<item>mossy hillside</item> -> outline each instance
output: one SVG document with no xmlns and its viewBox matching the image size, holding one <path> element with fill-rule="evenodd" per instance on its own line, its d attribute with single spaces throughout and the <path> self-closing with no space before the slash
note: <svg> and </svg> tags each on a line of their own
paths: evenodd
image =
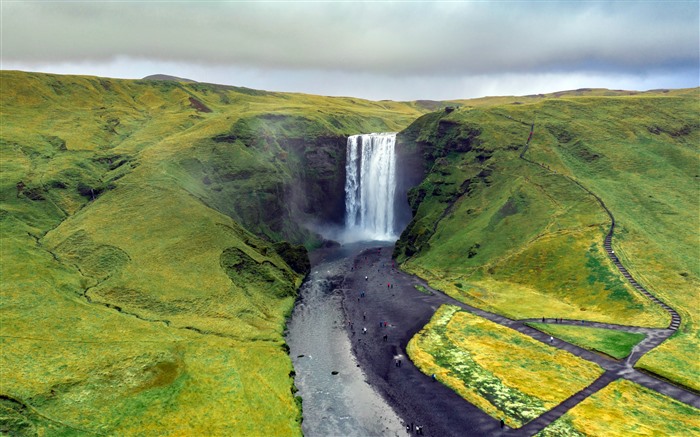
<svg viewBox="0 0 700 437">
<path fill-rule="evenodd" d="M 303 247 L 260 239 L 257 235 L 282 236 L 262 219 L 252 233 L 230 218 L 244 210 L 221 208 L 225 200 L 233 204 L 248 195 L 249 185 L 234 185 L 243 175 L 233 173 L 221 199 L 187 163 L 250 165 L 253 170 L 246 176 L 263 193 L 266 187 L 291 181 L 294 174 L 282 159 L 270 160 L 278 151 L 244 141 L 220 142 L 214 138 L 228 134 L 240 118 L 252 119 L 277 111 L 295 119 L 302 116 L 330 136 L 358 128 L 401 129 L 420 108 L 413 105 L 268 93 L 230 87 L 0 72 L 2 121 L 0 189 L 2 239 L 2 356 L 0 394 L 4 397 L 2 430 L 12 431 L 126 434 L 236 434 L 299 435 L 300 410 L 292 391 L 291 365 L 281 334 L 298 285 L 308 266 Z M 329 120 L 334 117 L 348 118 L 335 128 Z"/>
<path fill-rule="evenodd" d="M 182 177 L 190 180 L 187 189 L 211 206 L 233 217 L 248 228 L 273 240 L 284 238 L 306 243 L 311 237 L 302 225 L 314 221 L 340 221 L 344 207 L 341 196 L 344 186 L 344 173 L 338 170 L 344 168 L 346 136 L 326 131 L 324 136 L 305 135 L 303 131 L 321 128 L 316 122 L 302 117 L 281 115 L 273 118 L 266 115 L 259 118 L 239 119 L 226 134 L 200 141 L 195 145 L 192 156 L 175 163 L 183 172 Z"/>
<path fill-rule="evenodd" d="M 528 325 L 548 334 L 590 350 L 604 353 L 617 359 L 622 359 L 628 356 L 636 345 L 645 338 L 644 334 L 607 329 L 582 326 L 563 325 L 543 323 L 529 323 Z"/>
<path fill-rule="evenodd" d="M 100 327 L 110 328 L 109 323 L 120 329 L 108 338 L 83 338 L 73 335 L 68 338 L 24 338 L 18 341 L 3 337 L 4 363 L 21 364 L 22 374 L 4 371 L 2 390 L 13 399 L 20 399 L 2 420 L 4 429 L 16 430 L 7 420 L 7 415 L 21 418 L 39 434 L 58 424 L 74 433 L 99 433 L 129 435 L 198 434 L 229 434 L 255 435 L 261 430 L 276 435 L 298 435 L 300 416 L 289 388 L 291 366 L 280 366 L 286 354 L 281 348 L 263 343 L 243 346 L 233 340 L 194 338 L 196 334 L 168 335 L 167 331 L 148 333 L 131 327 L 125 328 L 123 321 L 112 321 Z M 27 378 L 31 385 L 13 383 L 16 378 Z M 141 334 L 140 340 L 128 341 L 125 337 Z M 262 386 L 269 394 L 260 396 L 259 391 Z M 58 310 L 74 309 L 63 305 Z M 35 415 L 25 414 L 29 408 Z"/>
<path fill-rule="evenodd" d="M 211 206 L 234 218 L 256 234 L 275 239 L 283 238 L 314 245 L 314 238 L 303 226 L 313 217 L 337 219 L 338 204 L 326 200 L 341 196 L 346 135 L 364 132 L 401 130 L 426 109 L 415 103 L 377 102 L 348 98 L 332 98 L 300 94 L 266 92 L 226 86 L 164 81 L 126 81 L 91 77 L 61 76 L 4 71 L 1 76 L 3 87 L 3 139 L 9 144 L 25 147 L 51 141 L 63 150 L 101 152 L 103 159 L 117 160 L 132 159 L 131 166 L 147 161 L 161 163 L 155 171 L 171 174 L 186 189 Z"/>
<path fill-rule="evenodd" d="M 695 435 L 700 433 L 700 411 L 694 408 L 627 380 L 619 379 L 583 401 L 536 435 L 543 437 L 570 436 L 628 436 L 632 435 L 647 436 L 676 436 Z"/>
<path fill-rule="evenodd" d="M 206 248 L 213 255 L 210 262 L 195 254 L 197 246 L 214 246 L 195 230 L 176 243 L 159 230 L 133 222 L 129 228 L 115 216 L 102 217 L 95 226 L 104 233 L 115 222 L 124 226 L 109 240 L 93 234 L 86 218 L 91 208 L 107 202 L 120 191 L 116 189 L 81 209 L 76 220 L 84 220 L 76 231 L 66 221 L 43 240 L 40 236 L 44 229 L 59 225 L 63 213 L 51 203 L 52 191 L 45 193 L 45 201 L 9 196 L 3 197 L 2 292 L 2 370 L 0 392 L 9 399 L 3 415 L 3 429 L 17 431 L 19 427 L 31 434 L 64 430 L 68 433 L 162 434 L 165 428 L 174 433 L 221 434 L 237 428 L 243 434 L 254 434 L 261 428 L 272 434 L 298 434 L 299 416 L 291 390 L 291 366 L 280 336 L 284 312 L 291 308 L 293 297 L 278 298 L 267 289 L 294 290 L 294 281 L 277 279 L 264 289 L 246 283 L 252 297 L 247 301 L 219 266 L 221 250 Z M 229 223 L 211 238 L 221 247 L 238 245 L 255 254 L 249 245 L 231 236 L 233 228 L 261 247 L 267 244 L 244 232 L 226 217 L 217 215 L 221 223 Z M 182 257 L 189 252 L 193 257 L 179 265 L 179 277 L 164 275 L 172 263 L 179 242 Z M 100 291 L 117 282 L 126 291 L 100 305 Z M 283 267 L 275 270 L 298 279 L 270 250 L 270 257 L 256 256 Z M 147 248 L 145 257 L 127 243 L 132 233 Z M 218 290 L 207 280 L 207 271 L 228 286 Z M 203 274 L 196 288 L 181 278 Z M 235 321 L 236 307 L 250 315 Z M 271 386 L 259 395 L 260 381 L 265 381 Z M 148 202 L 141 206 L 140 215 L 148 214 Z M 157 286 L 150 277 L 161 274 Z M 86 294 L 95 303 L 89 304 L 81 295 Z M 49 250 L 53 238 L 61 242 Z M 185 300 L 175 293 L 184 289 Z M 63 226 L 67 227 L 65 239 L 61 239 Z M 158 209 L 157 198 L 149 204 Z M 158 234 L 158 239 L 149 238 L 149 233 Z M 162 252 L 153 244 L 162 242 Z M 217 335 L 202 335 L 195 332 L 210 332 Z"/>
<path fill-rule="evenodd" d="M 314 246 L 313 236 L 303 226 L 320 221 L 341 222 L 343 208 L 345 145 L 347 135 L 359 132 L 396 130 L 398 124 L 390 118 L 400 119 L 406 115 L 386 114 L 388 119 L 382 119 L 381 115 L 360 109 L 339 109 L 336 115 L 290 106 L 245 114 L 225 128 L 224 132 L 195 141 L 190 155 L 173 161 L 175 166 L 172 171 L 184 170 L 182 176 L 190 176 L 187 189 L 211 206 L 231 216 L 251 230 L 272 239 L 284 238 Z"/>
<path fill-rule="evenodd" d="M 237 341 L 221 336 L 205 336 L 188 329 L 180 329 L 139 319 L 100 305 L 90 305 L 80 295 L 89 280 L 68 263 L 59 262 L 28 234 L 11 235 L 6 232 L 8 223 L 3 221 L 2 265 L 3 269 L 0 380 L 0 390 L 3 396 L 2 429 L 9 432 L 25 430 L 28 434 L 59 433 L 162 434 L 165 428 L 174 433 L 219 434 L 235 428 L 251 435 L 267 426 L 271 434 L 298 434 L 298 415 L 289 386 L 291 366 L 279 336 L 269 335 L 259 341 Z M 262 380 L 268 384 L 269 397 L 257 395 Z M 21 263 L 8 264 L 10 259 L 22 259 Z M 248 336 L 259 335 L 253 330 L 249 330 Z"/>
<path fill-rule="evenodd" d="M 558 171 L 567 172 L 601 197 L 613 212 L 618 222 L 613 247 L 617 255 L 640 283 L 657 296 L 674 307 L 681 315 L 683 322 L 679 333 L 641 359 L 639 366 L 698 389 L 697 381 L 692 375 L 700 369 L 691 357 L 700 344 L 700 335 L 697 290 L 700 285 L 700 267 L 697 262 L 697 219 L 699 208 L 697 201 L 700 190 L 698 147 L 700 143 L 700 126 L 697 107 L 698 93 L 696 89 L 688 97 L 638 98 L 614 104 L 593 99 L 584 99 L 568 106 L 567 113 L 554 104 L 541 110 L 549 116 L 555 112 L 561 114 L 559 120 L 549 123 L 539 139 L 544 147 L 534 147 L 532 156 Z M 562 117 L 569 117 L 576 121 L 567 125 L 566 133 L 562 135 Z M 609 116 L 604 119 L 592 118 L 590 114 L 603 110 Z M 605 132 L 608 136 L 600 135 L 584 137 L 586 131 Z M 567 140 L 567 136 L 585 141 Z M 676 369 L 686 369 L 679 374 Z"/>
<path fill-rule="evenodd" d="M 517 141 L 529 132 L 529 127 L 512 119 L 518 116 L 491 110 L 474 110 L 424 116 L 416 122 L 429 121 L 417 132 L 416 141 L 432 158 L 433 166 L 423 183 L 413 189 L 416 213 L 397 245 L 398 260 L 405 260 L 405 268 L 425 277 L 444 290 L 471 303 L 515 317 L 557 317 L 590 318 L 619 322 L 621 317 L 637 323 L 660 324 L 666 315 L 634 292 L 613 270 L 599 246 L 605 231 L 606 216 L 593 199 L 561 175 L 553 175 L 518 158 L 522 145 Z M 444 141 L 445 135 L 435 135 L 442 125 L 469 133 L 461 143 Z M 612 311 L 601 306 L 601 300 L 613 306 Z M 461 118 L 466 128 L 459 128 Z"/>
<path fill-rule="evenodd" d="M 684 322 L 679 333 L 640 361 L 641 365 L 692 387 L 697 365 L 689 360 L 698 345 L 697 314 L 697 234 L 698 163 L 697 90 L 681 90 L 674 93 L 624 97 L 580 97 L 545 99 L 537 104 L 497 106 L 481 109 L 462 109 L 422 117 L 404 132 L 429 158 L 434 150 L 444 150 L 441 157 L 427 161 L 433 165 L 424 182 L 413 190 L 411 200 L 416 215 L 398 243 L 396 253 L 404 268 L 429 279 L 432 284 L 470 303 L 515 317 L 566 317 L 650 326 L 667 326 L 670 317 L 628 286 L 604 253 L 602 243 L 610 221 L 595 199 L 567 177 L 574 179 L 601 197 L 617 219 L 614 249 L 635 277 L 682 314 Z M 481 130 L 469 150 L 456 152 L 457 144 L 442 144 L 436 133 L 445 118 L 454 129 Z M 536 132 L 526 157 L 550 168 L 544 168 L 518 159 L 534 120 Z"/>
<path fill-rule="evenodd" d="M 450 387 L 470 402 L 478 406 L 496 418 L 503 418 L 511 427 L 519 427 L 545 412 L 595 380 L 603 372 L 600 367 L 574 356 L 567 352 L 545 345 L 519 333 L 463 311 L 454 306 L 441 306 L 428 325 L 411 339 L 406 349 L 410 357 L 425 374 L 435 374 L 437 379 Z"/>
</svg>

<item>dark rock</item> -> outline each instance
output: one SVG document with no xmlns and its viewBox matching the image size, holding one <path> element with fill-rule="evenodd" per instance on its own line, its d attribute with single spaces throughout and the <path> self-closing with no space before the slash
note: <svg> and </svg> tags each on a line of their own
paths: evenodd
<svg viewBox="0 0 700 437">
<path fill-rule="evenodd" d="M 286 263 L 296 272 L 305 276 L 310 272 L 310 262 L 307 249 L 301 245 L 292 245 L 285 241 L 283 242 L 275 243 L 273 246 L 275 250 Z"/>
<path fill-rule="evenodd" d="M 36 201 L 45 200 L 44 193 L 44 191 L 39 187 L 34 187 L 30 188 L 25 188 L 22 192 L 25 196 L 31 200 Z"/>
<path fill-rule="evenodd" d="M 197 99 L 193 97 L 189 97 L 190 105 L 193 108 L 198 112 L 209 113 L 213 111 L 203 103 Z"/>
<path fill-rule="evenodd" d="M 321 248 L 326 248 L 339 247 L 340 245 L 339 241 L 338 243 L 337 241 L 324 239 L 321 244 Z"/>
</svg>

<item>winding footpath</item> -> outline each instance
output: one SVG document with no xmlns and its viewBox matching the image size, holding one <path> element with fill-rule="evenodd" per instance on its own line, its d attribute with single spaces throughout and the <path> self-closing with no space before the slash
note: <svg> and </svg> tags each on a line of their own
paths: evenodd
<svg viewBox="0 0 700 437">
<path fill-rule="evenodd" d="M 671 332 L 669 336 L 679 328 L 681 323 L 681 317 L 674 309 L 662 301 L 639 284 L 622 264 L 612 248 L 612 239 L 614 232 L 616 222 L 615 217 L 600 197 L 571 177 L 556 172 L 545 165 L 531 160 L 525 157 L 534 133 L 535 124 L 532 123 L 526 144 L 522 152 L 520 153 L 519 158 L 531 164 L 539 167 L 552 174 L 556 174 L 565 178 L 579 187 L 594 198 L 599 204 L 609 217 L 611 223 L 610 228 L 604 239 L 604 248 L 607 254 L 618 270 L 633 287 L 648 298 L 668 312 L 671 317 L 671 321 L 668 328 Z"/>
<path fill-rule="evenodd" d="M 527 325 L 540 319 L 515 320 L 470 306 L 429 287 L 423 280 L 396 269 L 391 258 L 392 246 L 387 246 L 366 250 L 358 255 L 339 290 L 343 295 L 343 307 L 354 352 L 367 377 L 367 382 L 378 390 L 395 408 L 407 427 L 422 426 L 424 435 L 494 435 L 533 436 L 587 398 L 621 377 L 700 409 L 700 396 L 692 392 L 662 379 L 633 368 L 641 357 L 671 336 L 680 327 L 681 319 L 678 313 L 639 284 L 621 263 L 611 247 L 616 219 L 601 199 L 577 181 L 525 157 L 534 129 L 533 122 L 526 145 L 519 157 L 525 161 L 566 178 L 594 197 L 610 217 L 611 226 L 604 240 L 605 251 L 619 271 L 633 287 L 667 311 L 672 318 L 668 328 L 648 328 L 573 320 L 561 320 L 558 324 L 603 328 L 645 334 L 645 339 L 635 346 L 629 356 L 623 361 L 590 351 L 557 338 L 553 346 L 600 365 L 605 372 L 587 387 L 569 397 L 557 406 L 517 429 L 501 428 L 498 421 L 463 399 L 453 391 L 420 372 L 406 356 L 406 346 L 409 340 L 427 324 L 435 310 L 442 304 L 456 305 L 471 313 L 512 329 L 549 345 L 550 336 Z M 423 287 L 428 293 L 420 293 L 415 286 Z M 367 290 L 366 296 L 359 296 L 360 290 Z M 385 321 L 389 324 L 385 328 L 381 321 Z M 403 365 L 395 366 L 398 359 Z"/>
<path fill-rule="evenodd" d="M 659 345 L 677 331 L 681 324 L 681 318 L 677 311 L 658 298 L 637 282 L 631 274 L 622 264 L 612 248 L 612 240 L 614 233 L 616 221 L 613 214 L 600 197 L 571 177 L 556 172 L 545 165 L 531 160 L 525 157 L 534 133 L 535 124 L 533 121 L 524 150 L 520 153 L 519 158 L 552 174 L 560 175 L 576 185 L 595 199 L 606 213 L 611 221 L 609 230 L 604 239 L 604 248 L 608 256 L 618 270 L 631 286 L 669 313 L 671 320 L 667 329 L 658 329 L 622 326 L 598 323 L 586 323 L 587 326 L 641 333 L 645 333 L 645 339 L 636 345 L 623 363 L 618 363 L 611 360 L 604 360 L 607 364 L 614 362 L 615 366 L 606 366 L 601 360 L 576 354 L 588 360 L 596 362 L 607 371 L 592 384 L 574 395 L 553 409 L 519 429 L 527 435 L 535 434 L 585 399 L 618 378 L 624 378 L 700 409 L 700 397 L 693 393 L 650 375 L 637 370 L 633 367 L 641 357 Z"/>
</svg>

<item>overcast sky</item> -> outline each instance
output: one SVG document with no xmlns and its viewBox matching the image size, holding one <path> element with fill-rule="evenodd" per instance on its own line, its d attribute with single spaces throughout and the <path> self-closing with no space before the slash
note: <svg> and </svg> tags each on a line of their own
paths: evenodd
<svg viewBox="0 0 700 437">
<path fill-rule="evenodd" d="M 397 100 L 469 98 L 487 95 L 530 94 L 588 87 L 641 90 L 700 86 L 700 10 L 699 1 L 596 1 L 566 2 L 480 1 L 420 2 L 280 1 L 258 2 L 232 1 L 23 1 L 1 0 L 1 69 L 134 78 L 160 73 L 201 81 L 270 90 Z"/>
</svg>

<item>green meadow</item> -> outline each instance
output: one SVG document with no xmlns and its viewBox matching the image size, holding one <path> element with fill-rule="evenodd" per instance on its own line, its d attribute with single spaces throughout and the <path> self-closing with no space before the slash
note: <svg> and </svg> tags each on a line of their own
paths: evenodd
<svg viewBox="0 0 700 437">
<path fill-rule="evenodd" d="M 461 310 L 457 306 L 443 305 L 435 314 L 429 323 L 408 343 L 407 351 L 412 361 L 426 374 L 435 374 L 437 380 L 450 387 L 471 403 L 498 419 L 503 418 L 509 426 L 517 428 L 546 412 L 593 382 L 604 371 L 598 365 L 577 357 L 570 353 L 542 343 L 516 331 Z"/>
<path fill-rule="evenodd" d="M 683 321 L 678 333 L 640 360 L 638 366 L 697 390 L 697 351 L 700 346 L 698 323 L 700 268 L 697 262 L 700 178 L 698 174 L 700 135 L 698 89 L 619 96 L 565 94 L 527 102 L 466 107 L 424 115 L 399 136 L 405 147 L 419 148 L 428 159 L 426 179 L 408 194 L 415 214 L 394 251 L 404 269 L 427 279 L 430 284 L 467 303 L 515 318 L 567 318 L 651 327 L 668 327 L 670 316 L 631 287 L 611 263 L 602 246 L 611 221 L 598 202 L 582 186 L 599 196 L 617 219 L 612 248 L 639 283 L 680 312 Z M 519 158 L 534 122 L 534 136 L 525 157 L 533 163 Z"/>
<path fill-rule="evenodd" d="M 699 267 L 697 260 L 699 118 L 698 89 L 637 93 L 590 90 L 524 97 L 501 97 L 448 102 L 392 102 L 271 92 L 211 84 L 124 80 L 0 71 L 0 433 L 27 435 L 301 435 L 302 410 L 282 332 L 308 266 L 307 252 L 323 242 L 305 223 L 336 219 L 344 201 L 328 195 L 342 191 L 346 136 L 363 132 L 400 131 L 398 146 L 425 159 L 425 179 L 408 193 L 415 216 L 397 243 L 395 254 L 403 269 L 425 278 L 432 286 L 470 304 L 515 318 L 561 317 L 652 327 L 667 327 L 669 315 L 632 289 L 609 261 L 601 245 L 610 221 L 595 199 L 573 181 L 597 194 L 617 218 L 614 250 L 637 280 L 679 312 L 684 320 L 679 332 L 639 361 L 638 366 L 697 390 Z M 531 344 L 522 335 L 444 307 L 410 345 L 415 361 L 494 415 L 503 414 L 513 399 L 534 409 L 527 415 L 508 413 L 508 423 L 518 427 L 594 378 L 598 373 L 545 345 Z M 537 379 L 510 380 L 508 375 L 551 355 L 552 364 L 582 378 L 561 393 L 541 387 Z M 516 385 L 501 401 L 485 399 L 488 383 L 473 385 L 449 368 L 457 362 L 502 387 Z M 606 333 L 578 331 L 582 343 L 593 348 L 612 341 Z M 533 121 L 536 133 L 525 157 L 543 166 L 519 159 Z M 505 357 L 515 341 L 520 355 Z"/>
<path fill-rule="evenodd" d="M 590 350 L 603 353 L 617 359 L 622 359 L 628 356 L 636 345 L 645 338 L 645 334 L 634 333 L 609 329 L 578 326 L 538 323 L 528 323 L 528 325 L 555 337 Z"/>
</svg>

